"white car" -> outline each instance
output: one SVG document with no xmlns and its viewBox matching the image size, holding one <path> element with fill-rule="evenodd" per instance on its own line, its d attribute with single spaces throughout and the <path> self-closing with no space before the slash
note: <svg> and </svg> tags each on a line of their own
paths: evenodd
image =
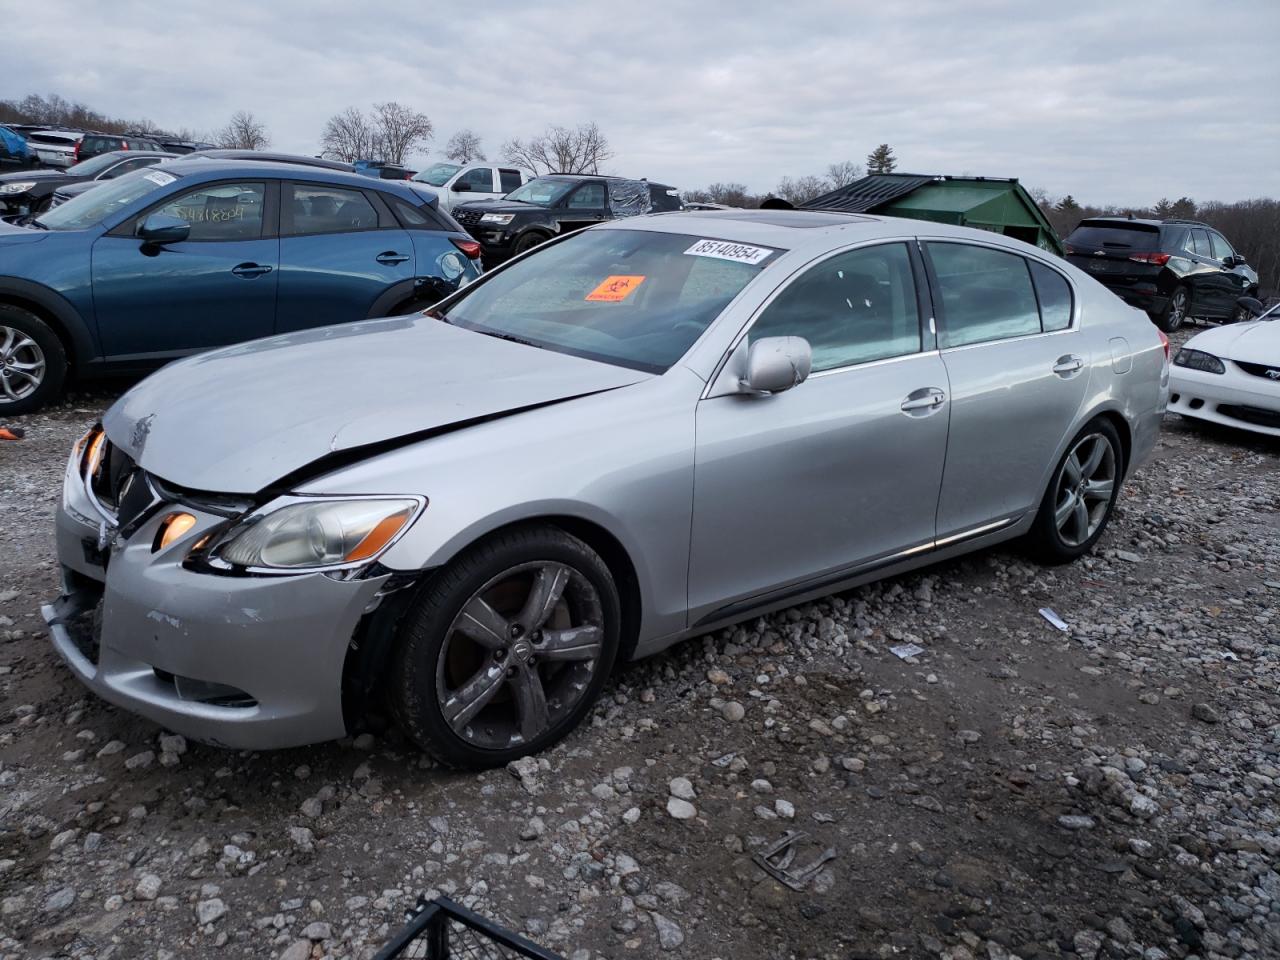
<svg viewBox="0 0 1280 960">
<path fill-rule="evenodd" d="M 1172 367 L 1168 410 L 1177 414 L 1280 437 L 1280 304 L 1276 304 L 1252 321 L 1213 328 L 1191 338 L 1177 354 Z"/>
<path fill-rule="evenodd" d="M 500 199 L 519 187 L 529 178 L 520 170 L 511 166 L 502 166 L 482 161 L 466 164 L 438 162 L 412 177 L 410 181 L 428 189 L 438 197 L 440 209 L 451 211 L 455 204 L 476 200 Z"/>
<path fill-rule="evenodd" d="M 55 130 L 36 130 L 25 133 L 27 141 L 36 158 L 42 166 L 65 168 L 77 163 L 75 153 L 76 147 L 85 134 L 79 132 Z"/>
</svg>

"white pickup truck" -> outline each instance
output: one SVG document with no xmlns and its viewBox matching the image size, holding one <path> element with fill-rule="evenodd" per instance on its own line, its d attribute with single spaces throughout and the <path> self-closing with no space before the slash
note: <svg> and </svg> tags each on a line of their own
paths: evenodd
<svg viewBox="0 0 1280 960">
<path fill-rule="evenodd" d="M 450 211 L 455 204 L 475 200 L 499 199 L 522 185 L 528 178 L 521 170 L 510 166 L 503 166 L 483 161 L 466 164 L 447 162 L 437 162 L 411 178 L 411 182 L 428 188 L 439 197 L 439 208 Z"/>
</svg>

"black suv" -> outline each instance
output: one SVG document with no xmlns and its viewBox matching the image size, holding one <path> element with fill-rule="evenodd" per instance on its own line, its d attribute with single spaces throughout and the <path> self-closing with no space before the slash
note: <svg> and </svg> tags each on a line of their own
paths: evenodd
<svg viewBox="0 0 1280 960">
<path fill-rule="evenodd" d="M 158 164 L 177 155 L 165 152 L 129 150 L 105 153 L 63 169 L 56 168 L 31 170 L 19 173 L 0 174 L 0 210 L 7 214 L 25 214 L 38 215 L 53 206 L 53 195 L 58 189 L 74 183 L 107 181 L 138 169 Z"/>
<path fill-rule="evenodd" d="M 1236 304 L 1240 296 L 1258 296 L 1258 275 L 1218 232 L 1204 223 L 1188 220 L 1155 220 L 1112 217 L 1084 219 L 1064 242 L 1067 260 L 1096 278 L 1130 304 L 1145 311 L 1162 331 L 1171 332 L 1193 317 L 1234 322 L 1249 319 L 1248 311 Z"/>
<path fill-rule="evenodd" d="M 632 213 L 679 211 L 682 206 L 676 188 L 661 184 L 607 176 L 555 174 L 539 177 L 526 183 L 499 200 L 478 200 L 455 205 L 452 211 L 454 218 L 481 244 L 485 263 L 490 266 L 524 252 L 554 236 Z"/>
<path fill-rule="evenodd" d="M 165 152 L 158 141 L 149 137 L 131 134 L 122 135 L 86 133 L 75 148 L 75 161 L 82 162 L 104 153 L 118 151 L 138 151 Z"/>
</svg>

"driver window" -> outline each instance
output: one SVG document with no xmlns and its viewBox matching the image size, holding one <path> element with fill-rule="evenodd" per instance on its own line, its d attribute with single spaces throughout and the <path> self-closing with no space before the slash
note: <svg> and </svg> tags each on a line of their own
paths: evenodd
<svg viewBox="0 0 1280 960">
<path fill-rule="evenodd" d="M 770 336 L 798 336 L 806 339 L 812 347 L 813 372 L 920 352 L 921 337 L 914 279 L 909 253 L 905 243 L 893 243 L 855 250 L 824 261 L 794 280 L 764 311 L 748 333 L 751 341 Z"/>
<path fill-rule="evenodd" d="M 585 183 L 577 189 L 569 200 L 567 206 L 571 209 L 602 209 L 605 205 L 605 188 L 603 182 Z"/>
<path fill-rule="evenodd" d="M 202 186 L 184 194 L 152 212 L 185 219 L 191 226 L 189 241 L 222 241 L 259 239 L 262 233 L 265 186 L 261 183 L 219 183 Z"/>
</svg>

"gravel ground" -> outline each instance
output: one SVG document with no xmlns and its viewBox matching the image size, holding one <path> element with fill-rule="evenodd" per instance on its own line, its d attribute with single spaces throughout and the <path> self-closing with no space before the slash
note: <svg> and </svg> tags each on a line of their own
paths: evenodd
<svg viewBox="0 0 1280 960">
<path fill-rule="evenodd" d="M 1098 553 L 1066 568 L 1040 569 L 1012 549 L 989 552 L 785 611 L 690 643 L 621 671 L 587 726 L 545 756 L 478 776 L 436 770 L 392 730 L 319 747 L 272 753 L 234 753 L 190 743 L 86 695 L 51 652 L 36 607 L 57 592 L 51 524 L 68 447 L 112 398 L 105 392 L 77 395 L 56 411 L 26 418 L 27 440 L 0 449 L 0 957 L 369 958 L 420 894 L 446 893 L 569 957 L 820 958 L 1280 957 L 1280 644 L 1280 443 L 1170 419 L 1155 456 L 1129 483 Z M 750 857 L 790 829 L 807 832 L 797 865 L 829 847 L 835 857 L 798 893 L 766 876 Z M 900 640 L 926 648 L 907 662 L 888 652 Z M 1060 633 L 1036 613 L 1049 605 L 1070 625 Z"/>
</svg>

